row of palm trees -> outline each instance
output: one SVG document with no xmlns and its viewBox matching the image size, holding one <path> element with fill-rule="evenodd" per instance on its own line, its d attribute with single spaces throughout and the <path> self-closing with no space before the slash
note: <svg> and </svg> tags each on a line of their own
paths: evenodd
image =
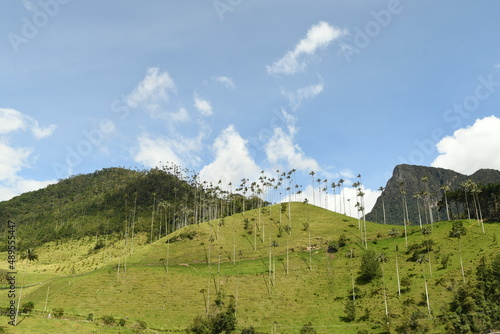
<svg viewBox="0 0 500 334">
<path fill-rule="evenodd" d="M 431 225 L 431 229 L 436 219 L 434 215 L 437 208 L 438 220 L 442 218 L 438 216 L 443 208 L 446 214 L 446 219 L 450 220 L 454 217 L 459 217 L 461 213 L 465 210 L 467 214 L 467 219 L 471 219 L 472 204 L 475 211 L 475 217 L 481 225 L 484 233 L 484 227 L 479 195 L 481 190 L 478 184 L 469 179 L 461 183 L 460 188 L 465 202 L 461 211 L 459 207 L 459 201 L 456 201 L 456 214 L 452 215 L 452 208 L 449 204 L 450 188 L 450 184 L 445 184 L 440 187 L 442 199 L 441 201 L 432 200 L 439 194 L 431 192 L 429 188 L 429 177 L 425 176 L 421 178 L 424 186 L 422 190 L 417 192 L 410 196 L 405 189 L 405 181 L 399 182 L 399 192 L 401 195 L 401 207 L 403 220 L 403 224 L 405 228 L 405 235 L 407 225 L 410 225 L 410 217 L 408 207 L 408 202 L 409 198 L 413 199 L 416 206 L 419 226 L 422 231 L 424 225 Z M 380 187 L 382 207 L 384 225 L 387 224 L 386 211 L 386 205 L 384 195 L 385 187 Z M 457 199 L 456 192 L 453 192 L 454 198 Z"/>
</svg>

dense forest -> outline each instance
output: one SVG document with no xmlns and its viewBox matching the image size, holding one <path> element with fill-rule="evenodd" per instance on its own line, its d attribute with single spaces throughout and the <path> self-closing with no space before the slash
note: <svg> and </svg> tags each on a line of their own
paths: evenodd
<svg viewBox="0 0 500 334">
<path fill-rule="evenodd" d="M 131 170 L 120 168 L 108 168 L 89 174 L 72 176 L 46 188 L 23 194 L 0 204 L 0 221 L 13 220 L 17 225 L 18 247 L 22 250 L 55 240 L 79 238 L 86 236 L 97 236 L 105 234 L 117 234 L 125 238 L 132 238 L 135 233 L 148 232 L 152 241 L 185 226 L 206 221 L 262 206 L 267 203 L 254 194 L 244 195 L 249 191 L 253 191 L 244 179 L 240 188 L 236 188 L 240 193 L 222 190 L 220 186 L 200 181 L 195 173 L 171 164 L 171 166 L 146 170 Z M 6 234 L 6 224 L 2 224 L 1 234 Z"/>
</svg>

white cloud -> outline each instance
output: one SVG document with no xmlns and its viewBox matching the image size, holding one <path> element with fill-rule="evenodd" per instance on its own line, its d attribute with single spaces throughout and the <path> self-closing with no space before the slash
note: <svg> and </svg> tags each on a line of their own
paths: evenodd
<svg viewBox="0 0 500 334">
<path fill-rule="evenodd" d="M 194 100 L 194 105 L 197 110 L 204 116 L 209 116 L 213 115 L 213 112 L 212 107 L 209 101 L 201 98 L 196 94 L 195 93 Z"/>
<path fill-rule="evenodd" d="M 51 136 L 57 127 L 56 125 L 50 125 L 47 127 L 41 127 L 39 126 L 38 121 L 35 121 L 32 128 L 31 129 L 34 135 L 37 139 L 42 139 Z"/>
<path fill-rule="evenodd" d="M 0 108 L 0 135 L 8 134 L 20 130 L 26 130 L 28 127 L 32 132 L 36 139 L 42 139 L 51 136 L 57 127 L 57 126 L 52 124 L 47 127 L 40 127 L 39 122 L 31 117 L 16 110 L 8 108 Z"/>
<path fill-rule="evenodd" d="M 218 77 L 214 77 L 213 80 L 223 85 L 228 89 L 233 89 L 236 87 L 234 82 L 231 78 L 224 76 L 216 76 Z"/>
<path fill-rule="evenodd" d="M 294 110 L 298 109 L 301 105 L 304 100 L 313 98 L 318 95 L 323 91 L 324 87 L 322 83 L 319 84 L 306 86 L 299 89 L 293 92 L 289 92 L 282 88 L 282 94 L 288 99 L 290 107 Z"/>
<path fill-rule="evenodd" d="M 13 109 L 0 108 L 0 201 L 7 200 L 24 192 L 38 189 L 55 182 L 54 180 L 46 181 L 40 181 L 24 179 L 19 174 L 23 168 L 30 168 L 30 157 L 33 153 L 33 149 L 25 147 L 16 147 L 11 144 L 9 138 L 15 131 L 24 131 L 28 130 L 32 131 L 36 139 L 41 139 L 50 136 L 57 126 L 51 125 L 46 128 L 41 128 L 38 122 L 29 116 Z"/>
<path fill-rule="evenodd" d="M 210 131 L 203 125 L 196 137 L 186 137 L 181 135 L 172 128 L 169 132 L 169 136 L 160 136 L 154 137 L 147 133 L 141 134 L 138 138 L 138 146 L 135 150 L 133 157 L 136 162 L 139 162 L 148 167 L 162 166 L 168 163 L 172 163 L 184 167 L 191 167 L 199 165 L 201 160 L 197 154 L 202 148 L 202 144 L 205 137 Z"/>
<path fill-rule="evenodd" d="M 306 172 L 313 171 L 317 172 L 321 169 L 318 163 L 313 158 L 307 157 L 298 144 L 294 144 L 293 140 L 293 136 L 285 132 L 282 128 L 275 127 L 273 135 L 265 146 L 265 149 L 268 161 L 272 164 L 280 164 L 285 163 L 285 167 L 289 169 L 294 168 Z"/>
<path fill-rule="evenodd" d="M 5 134 L 19 130 L 24 130 L 27 125 L 27 121 L 28 117 L 25 115 L 13 109 L 5 108 L 0 108 L 0 134 Z"/>
<path fill-rule="evenodd" d="M 134 157 L 135 162 L 139 162 L 148 167 L 154 167 L 164 165 L 168 162 L 173 163 L 180 166 L 184 166 L 184 162 L 174 151 L 174 143 L 167 138 L 151 138 L 149 135 L 145 134 L 138 137 L 138 143 L 139 147 L 137 152 Z"/>
<path fill-rule="evenodd" d="M 215 155 L 214 161 L 203 167 L 199 174 L 201 179 L 217 184 L 220 179 L 224 187 L 229 183 L 238 184 L 242 178 L 257 179 L 261 170 L 250 155 L 247 145 L 248 141 L 242 138 L 231 124 L 216 138 L 212 147 Z"/>
<path fill-rule="evenodd" d="M 32 180 L 15 177 L 15 178 L 6 183 L 0 184 L 0 201 L 5 201 L 23 193 L 40 189 L 44 188 L 51 184 L 57 183 L 57 180 L 41 181 Z"/>
<path fill-rule="evenodd" d="M 173 122 L 186 122 L 190 120 L 189 114 L 185 108 L 180 108 L 177 112 L 173 112 L 169 113 L 168 114 L 169 119 Z"/>
<path fill-rule="evenodd" d="M 446 168 L 469 175 L 482 168 L 490 168 L 500 170 L 500 119 L 494 116 L 490 116 L 475 121 L 473 125 L 466 128 L 456 130 L 452 136 L 444 137 L 436 146 L 440 155 L 433 161 L 432 166 Z"/>
<path fill-rule="evenodd" d="M 326 48 L 332 41 L 337 39 L 343 35 L 344 31 L 334 27 L 325 22 L 322 21 L 315 25 L 314 25 L 308 30 L 306 38 L 300 40 L 293 50 L 286 53 L 282 58 L 275 61 L 272 66 L 267 66 L 267 73 L 272 75 L 279 74 L 285 74 L 290 75 L 304 70 L 308 63 L 308 57 L 313 56 L 318 49 Z"/>
<path fill-rule="evenodd" d="M 23 168 L 28 166 L 28 159 L 32 152 L 31 149 L 25 148 L 13 148 L 0 138 L 0 181 L 6 181 L 13 180 L 18 172 Z"/>
<path fill-rule="evenodd" d="M 148 69 L 145 77 L 126 98 L 127 105 L 131 108 L 145 107 L 153 116 L 158 114 L 161 108 L 160 105 L 168 101 L 170 91 L 176 92 L 176 87 L 174 81 L 167 72 L 161 72 L 159 68 L 153 67 Z"/>
</svg>

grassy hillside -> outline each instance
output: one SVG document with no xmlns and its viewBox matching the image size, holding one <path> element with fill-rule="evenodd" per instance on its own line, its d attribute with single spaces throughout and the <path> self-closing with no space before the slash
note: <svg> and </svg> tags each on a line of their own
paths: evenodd
<svg viewBox="0 0 500 334">
<path fill-rule="evenodd" d="M 103 239 L 89 237 L 66 242 L 51 242 L 37 248 L 39 261 L 19 263 L 18 282 L 37 285 L 23 289 L 23 301 L 32 301 L 40 315 L 29 316 L 16 328 L 7 328 L 11 333 L 88 333 L 102 328 L 102 321 L 85 322 L 90 312 L 97 319 L 107 316 L 126 320 L 126 328 L 110 327 L 109 333 L 140 332 L 138 320 L 146 322 L 150 331 L 182 331 L 190 325 L 196 315 L 204 315 L 219 293 L 235 298 L 238 328 L 253 327 L 260 332 L 298 333 L 303 325 L 310 321 L 318 333 L 358 333 L 361 329 L 371 333 L 392 332 L 418 310 L 423 315 L 419 322 L 427 326 L 435 333 L 443 333 L 443 325 L 438 318 L 463 280 L 459 258 L 458 239 L 448 237 L 453 222 L 434 223 L 430 236 L 423 236 L 418 226 L 409 226 L 407 240 L 401 236 L 404 228 L 366 222 L 368 248 L 377 254 L 384 253 L 388 260 L 383 265 L 384 276 L 367 283 L 360 281 L 358 271 L 367 246 L 363 244 L 358 220 L 303 203 L 292 203 L 290 207 L 277 205 L 183 228 L 151 244 L 146 244 L 147 236 L 135 237 L 133 248 L 130 241 L 110 237 Z M 500 225 L 496 223 L 485 224 L 486 236 L 476 221 L 464 221 L 467 233 L 460 241 L 466 281 L 472 281 L 481 256 L 490 258 L 500 253 L 497 238 L 500 233 Z M 46 319 L 42 317 L 43 311 L 62 307 L 69 320 Z M 353 295 L 353 281 L 356 296 L 354 321 L 346 321 L 345 305 Z M 326 252 L 330 241 L 338 242 L 342 235 L 347 244 L 333 253 Z M 397 255 L 399 277 L 408 283 L 399 296 L 396 266 Z M 427 239 L 433 239 L 432 251 L 428 253 L 421 245 Z M 384 284 L 389 316 L 389 325 L 385 319 Z M 428 287 L 431 316 L 425 299 L 425 283 Z M 5 289 L 0 298 L 1 305 L 9 304 Z M 448 254 L 451 260 L 445 269 L 440 263 Z M 415 261 L 417 255 L 430 259 L 430 263 Z M 394 234 L 394 228 L 398 229 L 400 235 L 392 238 L 389 233 Z"/>
</svg>

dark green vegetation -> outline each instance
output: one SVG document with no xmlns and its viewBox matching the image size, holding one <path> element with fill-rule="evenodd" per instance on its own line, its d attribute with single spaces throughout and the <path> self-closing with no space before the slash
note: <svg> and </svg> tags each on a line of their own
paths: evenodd
<svg viewBox="0 0 500 334">
<path fill-rule="evenodd" d="M 394 170 L 393 174 L 383 189 L 383 194 L 378 198 L 373 210 L 365 217 L 371 221 L 384 223 L 384 210 L 385 212 L 385 223 L 401 225 L 406 221 L 413 225 L 418 225 L 420 221 L 427 225 L 432 222 L 453 219 L 468 218 L 466 210 L 467 203 L 470 207 L 470 215 L 476 216 L 473 199 L 473 195 L 477 193 L 480 206 L 485 209 L 482 213 L 482 218 L 496 221 L 500 221 L 500 171 L 489 169 L 482 169 L 469 176 L 464 175 L 448 169 L 409 165 L 397 165 Z M 476 184 L 479 191 L 474 193 L 475 188 L 467 184 L 468 179 Z M 449 196 L 445 197 L 446 190 Z M 467 199 L 464 197 L 467 192 Z"/>
<path fill-rule="evenodd" d="M 6 328 L 13 333 L 90 333 L 105 328 L 105 333 L 126 333 L 185 332 L 187 328 L 196 333 L 436 333 L 476 333 L 500 327 L 498 294 L 500 258 L 497 237 L 500 233 L 500 224 L 468 219 L 417 226 L 396 226 L 365 222 L 300 202 L 294 202 L 262 207 L 258 199 L 225 201 L 229 194 L 208 201 L 209 197 L 197 197 L 197 209 L 183 216 L 174 215 L 185 200 L 168 210 L 160 211 L 158 201 L 168 201 L 157 193 L 144 196 L 143 210 L 122 196 L 123 208 L 129 208 L 117 230 L 85 233 L 25 247 L 19 260 L 18 290 L 23 286 L 21 306 L 26 306 L 17 328 Z M 21 215 L 15 218 L 21 228 L 35 222 Z M 0 296 L 0 305 L 9 305 L 5 289 Z M 96 209 L 94 219 L 81 220 L 89 224 L 98 220 L 102 212 Z M 133 175 L 147 181 L 153 171 Z M 109 190 L 122 185 L 109 182 Z M 210 219 L 196 224 L 195 217 Z M 169 173 L 160 170 L 162 177 L 170 178 Z M 108 215 L 115 210 L 107 205 Z M 4 270 L 8 267 L 5 261 L 0 266 Z M 132 237 L 132 221 L 136 228 Z M 174 201 L 180 193 L 175 191 Z M 72 210 L 69 203 L 65 210 Z"/>
<path fill-rule="evenodd" d="M 18 250 L 24 251 L 48 242 L 58 240 L 78 239 L 87 236 L 119 235 L 126 238 L 133 238 L 135 233 L 149 233 L 149 240 L 157 240 L 168 233 L 188 225 L 205 221 L 257 207 L 258 203 L 262 205 L 255 196 L 245 197 L 240 194 L 225 192 L 218 187 L 198 180 L 197 175 L 175 166 L 158 169 L 135 171 L 119 168 L 108 168 L 91 174 L 74 176 L 40 190 L 23 194 L 5 202 L 0 202 L 0 221 L 6 222 L 9 218 L 17 222 Z M 0 237 L 4 237 L 7 230 L 7 224 L 0 224 Z M 6 250 L 7 243 L 0 243 L 0 250 Z"/>
</svg>

